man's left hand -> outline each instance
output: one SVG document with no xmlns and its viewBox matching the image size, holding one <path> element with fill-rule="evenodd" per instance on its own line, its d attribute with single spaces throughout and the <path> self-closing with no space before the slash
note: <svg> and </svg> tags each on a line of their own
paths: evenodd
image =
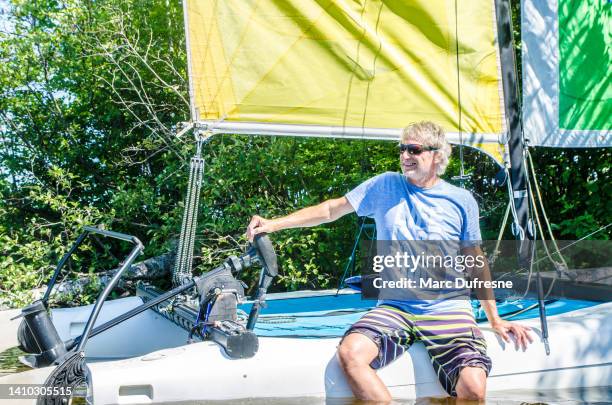
<svg viewBox="0 0 612 405">
<path fill-rule="evenodd" d="M 510 343 L 511 341 L 509 334 L 511 333 L 515 338 L 516 348 L 520 347 L 524 350 L 527 348 L 528 344 L 533 342 L 533 338 L 530 336 L 529 331 L 532 331 L 530 327 L 500 319 L 500 320 L 490 324 L 494 331 L 499 335 L 500 335 L 505 342 Z"/>
</svg>

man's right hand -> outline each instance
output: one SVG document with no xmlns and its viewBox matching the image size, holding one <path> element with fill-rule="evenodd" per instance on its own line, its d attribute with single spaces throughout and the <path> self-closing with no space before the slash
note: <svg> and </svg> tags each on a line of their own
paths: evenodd
<svg viewBox="0 0 612 405">
<path fill-rule="evenodd" d="M 270 233 L 274 231 L 270 225 L 271 220 L 266 219 L 262 217 L 256 215 L 252 217 L 252 218 L 247 228 L 246 234 L 249 241 L 252 242 L 255 235 L 262 233 Z"/>
</svg>

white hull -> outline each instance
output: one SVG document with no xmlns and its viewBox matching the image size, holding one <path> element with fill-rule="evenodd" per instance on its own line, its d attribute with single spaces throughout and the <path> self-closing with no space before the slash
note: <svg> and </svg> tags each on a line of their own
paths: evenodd
<svg viewBox="0 0 612 405">
<path fill-rule="evenodd" d="M 348 397 L 352 395 L 335 357 L 339 338 L 321 339 L 260 338 L 260 349 L 254 358 L 242 360 L 229 360 L 215 343 L 203 342 L 160 351 L 141 357 L 120 361 L 95 363 L 90 365 L 93 377 L 93 397 L 96 404 L 117 403 L 150 403 L 192 400 L 212 400 L 271 397 Z M 487 384 L 488 393 L 511 390 L 582 388 L 611 385 L 612 379 L 612 352 L 609 348 L 612 334 L 612 304 L 604 304 L 597 307 L 549 318 L 551 356 L 546 356 L 543 344 L 538 339 L 524 352 L 502 343 L 487 326 L 482 327 L 488 343 L 488 353 L 493 360 L 493 369 Z M 410 399 L 431 396 L 447 396 L 438 381 L 422 344 L 415 344 L 406 355 L 378 372 L 395 398 Z M 537 329 L 539 320 L 530 320 L 522 322 Z"/>
<path fill-rule="evenodd" d="M 348 397 L 352 395 L 334 355 L 340 338 L 305 339 L 260 337 L 259 352 L 252 359 L 234 360 L 227 358 L 215 343 L 203 342 L 185 345 L 187 332 L 152 311 L 146 312 L 92 339 L 86 347 L 87 356 L 101 361 L 89 362 L 92 381 L 92 398 L 95 404 L 136 404 L 207 400 L 225 400 L 245 398 L 300 397 Z M 612 354 L 610 338 L 612 334 L 612 302 L 548 318 L 551 354 L 547 356 L 539 337 L 539 319 L 520 321 L 533 327 L 535 342 L 524 352 L 502 342 L 486 325 L 480 325 L 488 342 L 488 353 L 493 361 L 493 369 L 487 383 L 488 395 L 510 390 L 547 390 L 606 386 L 612 383 Z M 407 354 L 378 373 L 397 399 L 409 399 L 431 396 L 446 396 L 435 375 L 423 346 L 419 343 L 414 345 Z M 74 337 L 79 334 L 90 307 L 54 311 L 54 321 L 62 338 Z M 139 297 L 110 301 L 104 305 L 99 324 L 139 304 Z M 119 360 L 103 360 L 129 356 L 133 358 Z M 18 374 L 0 380 L 8 378 L 17 382 Z M 28 373 L 43 375 L 38 370 Z"/>
</svg>

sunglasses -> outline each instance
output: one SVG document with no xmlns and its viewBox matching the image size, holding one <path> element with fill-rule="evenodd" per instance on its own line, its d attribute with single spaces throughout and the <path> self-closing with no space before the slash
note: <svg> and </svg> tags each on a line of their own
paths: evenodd
<svg viewBox="0 0 612 405">
<path fill-rule="evenodd" d="M 400 144 L 398 145 L 400 154 L 403 154 L 406 150 L 411 155 L 419 155 L 426 151 L 436 151 L 440 149 L 438 148 L 429 146 L 425 146 L 416 144 Z"/>
</svg>

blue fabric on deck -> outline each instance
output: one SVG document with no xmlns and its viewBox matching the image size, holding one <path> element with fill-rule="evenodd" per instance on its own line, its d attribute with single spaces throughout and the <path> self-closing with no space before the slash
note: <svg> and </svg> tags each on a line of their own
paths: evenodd
<svg viewBox="0 0 612 405">
<path fill-rule="evenodd" d="M 360 294 L 343 294 L 336 296 L 332 295 L 271 300 L 267 302 L 267 308 L 263 309 L 254 331 L 260 336 L 281 337 L 326 338 L 339 337 L 370 308 L 375 307 L 375 300 L 362 300 Z M 498 311 L 502 317 L 511 320 L 515 320 L 535 318 L 539 316 L 536 300 L 516 300 L 498 303 Z M 600 304 L 596 302 L 575 300 L 558 300 L 546 305 L 546 314 L 551 316 Z M 473 301 L 474 314 L 477 320 L 485 319 L 484 312 L 479 306 L 477 301 Z M 239 307 L 247 313 L 250 311 L 250 305 L 243 305 Z"/>
</svg>

